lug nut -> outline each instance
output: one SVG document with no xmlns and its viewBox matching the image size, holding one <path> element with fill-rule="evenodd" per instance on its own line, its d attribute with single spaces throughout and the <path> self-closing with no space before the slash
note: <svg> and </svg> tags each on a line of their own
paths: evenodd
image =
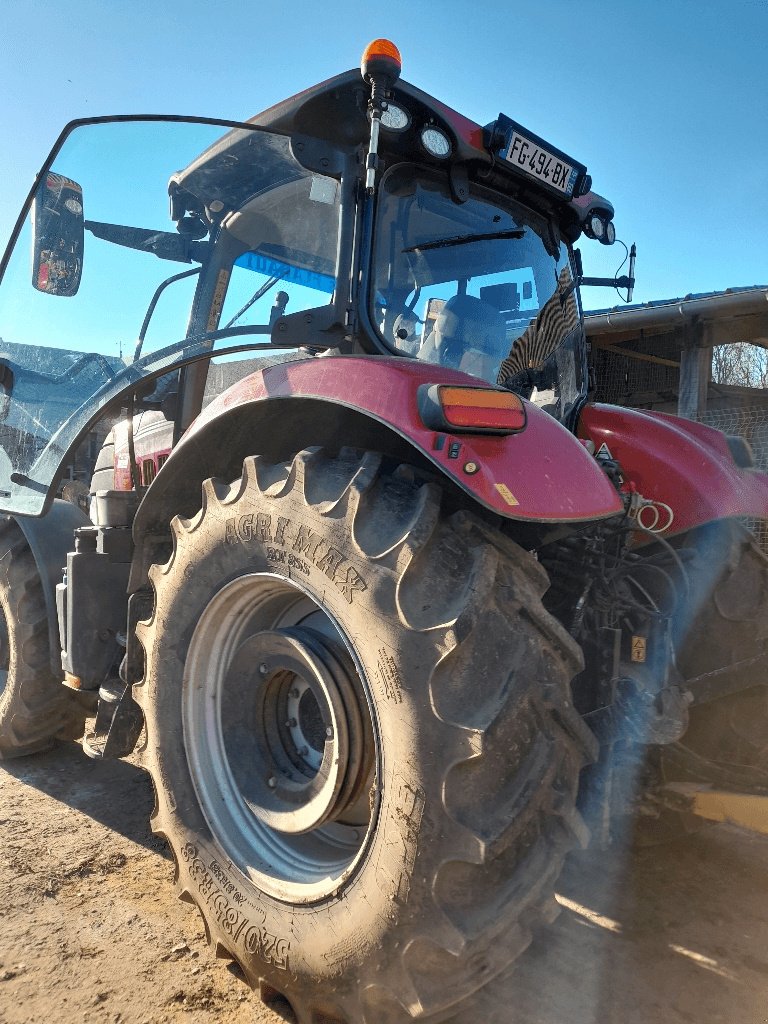
<svg viewBox="0 0 768 1024">
<path fill-rule="evenodd" d="M 268 669 L 268 668 L 266 664 L 262 663 L 259 666 L 259 673 L 263 676 L 267 675 Z"/>
<path fill-rule="evenodd" d="M 268 787 L 274 789 L 277 785 L 277 781 L 275 777 L 271 776 L 267 781 Z"/>
<path fill-rule="evenodd" d="M 333 728 L 332 726 L 328 726 L 325 731 L 325 735 L 329 739 L 333 737 Z"/>
<path fill-rule="evenodd" d="M 297 724 L 297 720 L 294 718 L 289 718 L 285 724 L 288 729 L 296 728 Z"/>
<path fill-rule="evenodd" d="M 300 695 L 299 689 L 293 686 L 289 692 L 289 696 L 294 699 L 298 699 Z"/>
</svg>

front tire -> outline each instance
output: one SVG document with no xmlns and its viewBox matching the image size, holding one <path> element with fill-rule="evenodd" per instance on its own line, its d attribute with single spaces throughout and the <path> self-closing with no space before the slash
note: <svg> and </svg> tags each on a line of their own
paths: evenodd
<svg viewBox="0 0 768 1024">
<path fill-rule="evenodd" d="M 146 759 L 157 792 L 153 828 L 167 838 L 176 857 L 180 895 L 199 907 L 216 950 L 239 962 L 252 986 L 289 1000 L 300 1024 L 378 1024 L 441 1018 L 515 958 L 530 942 L 531 929 L 554 914 L 553 887 L 567 851 L 586 836 L 574 804 L 580 766 L 595 753 L 594 739 L 571 706 L 569 680 L 581 664 L 580 650 L 540 603 L 547 577 L 534 558 L 468 513 L 442 514 L 438 486 L 418 483 L 409 469 L 386 470 L 378 456 L 344 451 L 336 459 L 310 449 L 284 465 L 246 459 L 242 479 L 229 486 L 207 480 L 199 515 L 172 521 L 173 553 L 165 565 L 152 567 L 155 613 L 138 631 L 146 653 L 146 678 L 134 691 L 147 719 Z"/>
<path fill-rule="evenodd" d="M 33 555 L 19 527 L 11 520 L 0 525 L 0 760 L 32 754 L 49 749 L 57 738 L 74 739 L 83 734 L 84 712 L 51 671 L 49 629 L 43 587 Z"/>
</svg>

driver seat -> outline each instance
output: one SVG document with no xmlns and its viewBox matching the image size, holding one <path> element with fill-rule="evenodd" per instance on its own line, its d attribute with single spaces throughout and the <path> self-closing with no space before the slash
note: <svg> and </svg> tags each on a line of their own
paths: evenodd
<svg viewBox="0 0 768 1024">
<path fill-rule="evenodd" d="M 465 370 L 490 381 L 492 372 L 493 381 L 500 363 L 508 353 L 505 318 L 495 307 L 474 296 L 466 295 L 457 295 L 447 301 L 437 317 L 434 328 L 419 354 L 420 358 L 445 366 Z M 481 364 L 482 370 L 474 368 Z"/>
</svg>

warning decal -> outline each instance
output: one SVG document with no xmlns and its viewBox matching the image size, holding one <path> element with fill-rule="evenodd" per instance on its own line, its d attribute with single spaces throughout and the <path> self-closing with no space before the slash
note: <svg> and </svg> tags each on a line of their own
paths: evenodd
<svg viewBox="0 0 768 1024">
<path fill-rule="evenodd" d="M 614 459 L 607 445 L 607 443 L 603 442 L 596 452 L 595 455 L 596 458 L 603 458 Z"/>
</svg>

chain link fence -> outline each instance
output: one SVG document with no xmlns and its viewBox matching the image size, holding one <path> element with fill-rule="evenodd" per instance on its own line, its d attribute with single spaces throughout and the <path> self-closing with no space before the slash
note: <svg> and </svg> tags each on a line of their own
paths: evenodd
<svg viewBox="0 0 768 1024">
<path fill-rule="evenodd" d="M 594 398 L 599 402 L 636 407 L 653 407 L 665 402 L 676 403 L 679 388 L 680 370 L 679 360 L 670 357 L 670 346 L 666 340 L 638 339 L 620 351 L 618 346 L 600 347 L 593 345 L 590 356 L 595 390 Z"/>
<path fill-rule="evenodd" d="M 710 409 L 698 417 L 700 422 L 729 434 L 743 437 L 751 446 L 756 468 L 768 474 L 768 401 L 760 403 Z M 745 523 L 755 535 L 762 549 L 768 553 L 768 519 L 746 519 Z"/>
</svg>

